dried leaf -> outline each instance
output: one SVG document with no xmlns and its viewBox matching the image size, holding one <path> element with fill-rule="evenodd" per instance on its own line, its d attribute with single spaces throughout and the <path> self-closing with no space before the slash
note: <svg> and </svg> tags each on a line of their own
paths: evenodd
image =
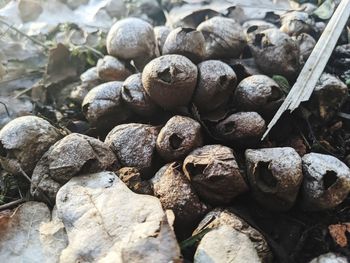
<svg viewBox="0 0 350 263">
<path fill-rule="evenodd" d="M 346 232 L 350 233 L 350 223 L 344 223 L 340 224 L 328 225 L 329 232 L 334 241 L 341 247 L 345 247 L 348 245 L 348 241 L 346 236 Z"/>
</svg>

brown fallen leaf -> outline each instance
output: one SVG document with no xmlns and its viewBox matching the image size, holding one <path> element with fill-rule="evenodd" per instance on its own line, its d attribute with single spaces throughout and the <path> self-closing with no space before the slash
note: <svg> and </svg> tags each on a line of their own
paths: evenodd
<svg viewBox="0 0 350 263">
<path fill-rule="evenodd" d="M 334 241 L 341 247 L 345 247 L 348 245 L 348 241 L 346 236 L 346 232 L 350 233 L 350 223 L 342 223 L 340 224 L 328 225 L 329 232 Z"/>
</svg>

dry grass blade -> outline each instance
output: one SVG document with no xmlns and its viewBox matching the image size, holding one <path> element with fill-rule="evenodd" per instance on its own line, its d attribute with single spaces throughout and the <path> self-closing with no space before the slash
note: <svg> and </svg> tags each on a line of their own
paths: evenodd
<svg viewBox="0 0 350 263">
<path fill-rule="evenodd" d="M 345 26 L 350 14 L 350 0 L 342 0 L 338 6 L 332 17 L 312 52 L 301 72 L 296 82 L 286 98 L 284 102 L 278 110 L 268 126 L 268 128 L 262 138 L 262 140 L 267 136 L 269 132 L 279 119 L 284 112 L 288 110 L 293 111 L 298 108 L 301 102 L 308 101 L 318 80 L 322 73 L 330 57 L 344 27 Z"/>
</svg>

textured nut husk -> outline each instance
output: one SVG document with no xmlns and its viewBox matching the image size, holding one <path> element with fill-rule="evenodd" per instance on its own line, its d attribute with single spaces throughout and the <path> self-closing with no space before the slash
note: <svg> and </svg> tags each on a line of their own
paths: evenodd
<svg viewBox="0 0 350 263">
<path fill-rule="evenodd" d="M 192 184 L 201 198 L 211 204 L 216 205 L 229 203 L 238 195 L 248 190 L 248 187 L 241 174 L 239 168 L 232 151 L 230 148 L 220 145 L 207 145 L 200 148 L 197 148 L 186 157 L 183 164 L 183 169 L 186 175 L 190 180 Z"/>
<path fill-rule="evenodd" d="M 21 20 L 25 23 L 27 22 L 36 20 L 40 15 L 43 11 L 43 9 L 39 0 L 21 0 L 19 1 L 18 2 L 18 9 Z"/>
<path fill-rule="evenodd" d="M 118 59 L 112 56 L 107 55 L 103 58 L 98 60 L 97 65 L 98 77 L 104 81 L 122 81 L 132 74 L 132 72 L 127 68 L 126 67 L 125 62 Z"/>
<path fill-rule="evenodd" d="M 198 64 L 198 80 L 196 89 L 193 96 L 193 102 L 196 106 L 200 112 L 209 112 L 214 110 L 226 104 L 231 96 L 233 95 L 233 92 L 236 86 L 237 78 L 235 73 L 231 67 L 224 63 L 220 61 L 216 60 L 209 60 Z"/>
<path fill-rule="evenodd" d="M 156 41 L 160 54 L 162 54 L 163 47 L 167 37 L 171 31 L 171 29 L 167 26 L 157 26 L 155 27 L 154 28 L 154 32 Z"/>
<path fill-rule="evenodd" d="M 242 27 L 246 36 L 248 42 L 252 41 L 255 37 L 256 34 L 260 33 L 265 30 L 268 29 L 272 28 L 276 28 L 276 26 L 274 24 L 267 22 L 263 20 L 249 20 L 242 24 Z"/>
<path fill-rule="evenodd" d="M 252 227 L 244 220 L 227 209 L 217 208 L 207 214 L 202 220 L 192 234 L 193 236 L 201 232 L 206 229 L 213 229 L 225 225 L 229 226 L 238 231 L 246 235 L 253 242 L 254 246 L 257 251 L 258 255 L 262 262 L 271 262 L 273 257 L 272 253 L 266 240 L 262 234 L 259 231 Z"/>
<path fill-rule="evenodd" d="M 161 157 L 167 161 L 179 160 L 183 158 L 190 152 L 196 148 L 202 145 L 202 141 L 201 126 L 198 122 L 188 117 L 179 116 L 175 116 L 170 119 L 160 131 L 157 138 L 156 147 L 157 151 Z"/>
<path fill-rule="evenodd" d="M 205 21 L 198 25 L 197 30 L 202 32 L 205 38 L 205 44 L 206 48 L 205 55 L 206 59 L 234 58 L 238 58 L 246 45 L 246 39 L 241 26 L 232 19 L 223 17 L 216 16 L 212 18 Z"/>
<path fill-rule="evenodd" d="M 147 116 L 145 117 L 151 116 L 156 113 L 158 108 L 156 104 L 152 101 L 145 91 L 142 84 L 142 80 L 141 73 L 137 73 L 139 74 L 134 74 L 129 77 L 124 81 L 121 94 L 123 100 L 128 108 L 132 110 L 135 113 L 141 116 Z"/>
<path fill-rule="evenodd" d="M 205 40 L 203 35 L 201 32 L 191 28 L 184 28 L 180 27 L 171 31 L 167 37 L 162 50 L 163 54 L 177 54 L 185 56 L 190 59 L 194 63 L 198 63 L 203 60 L 205 53 Z"/>
<path fill-rule="evenodd" d="M 237 109 L 241 111 L 255 111 L 262 114 L 271 112 L 278 108 L 283 101 L 284 95 L 278 84 L 271 78 L 267 76 L 263 75 L 253 75 L 242 80 L 238 85 L 235 90 L 234 95 L 234 100 L 236 104 Z"/>
<path fill-rule="evenodd" d="M 257 142 L 261 137 L 266 129 L 265 121 L 258 113 L 254 112 L 238 112 L 231 115 L 221 121 L 216 125 L 215 130 L 220 138 L 223 138 L 224 140 L 233 142 L 245 145 Z"/>
<path fill-rule="evenodd" d="M 152 167 L 155 153 L 156 144 L 156 140 L 159 132 L 157 128 L 153 126 L 144 124 L 132 123 L 127 124 L 119 125 L 112 129 L 105 139 L 105 143 L 113 150 L 116 155 L 122 166 L 134 167 L 140 170 L 143 176 L 149 173 Z"/>
<path fill-rule="evenodd" d="M 342 162 L 333 156 L 315 153 L 310 153 L 303 156 L 302 160 L 302 164 L 304 176 L 304 180 L 302 185 L 301 196 L 302 196 L 301 203 L 303 209 L 313 211 L 333 208 L 343 202 L 350 192 L 350 169 Z"/>
<path fill-rule="evenodd" d="M 185 106 L 189 103 L 194 92 L 197 80 L 197 67 L 187 58 L 181 55 L 164 55 L 153 60 L 147 64 L 142 73 L 142 83 L 145 90 L 152 100 L 162 108 L 171 110 L 178 107 Z"/>
<path fill-rule="evenodd" d="M 63 137 L 60 131 L 53 126 L 47 121 L 41 118 L 34 116 L 22 116 L 11 121 L 2 128 L 0 132 L 0 161 L 2 168 L 12 174 L 21 174 L 21 169 L 30 176 L 36 164 L 40 159 L 44 153 L 48 150 L 50 146 Z"/>
<path fill-rule="evenodd" d="M 271 210 L 285 211 L 291 208 L 294 204 L 303 178 L 302 169 L 301 158 L 293 148 L 287 147 L 281 148 L 269 148 L 253 150 L 249 149 L 245 151 L 247 175 L 249 183 L 253 196 L 258 203 Z"/>
<path fill-rule="evenodd" d="M 311 36 L 305 33 L 303 33 L 297 36 L 296 40 L 299 46 L 300 52 L 301 63 L 305 63 L 310 55 L 313 49 L 316 44 L 316 40 Z"/>
<path fill-rule="evenodd" d="M 295 41 L 285 33 L 282 32 L 278 29 L 267 29 L 256 35 L 254 41 L 249 46 L 256 63 L 260 70 L 264 73 L 270 75 L 281 75 L 289 79 L 294 79 L 297 75 L 299 71 L 300 67 L 300 63 L 299 59 L 300 53 L 299 47 L 297 42 Z"/>
<path fill-rule="evenodd" d="M 103 171 L 109 168 L 112 169 L 118 165 L 116 157 L 110 148 L 100 140 L 85 135 L 74 133 L 72 133 L 54 144 L 43 156 L 37 164 L 33 172 L 32 178 L 31 193 L 36 198 L 46 202 L 47 201 L 42 194 L 48 196 L 53 205 L 57 192 L 62 185 L 66 183 L 75 176 L 87 173 L 91 173 Z"/>
<path fill-rule="evenodd" d="M 82 107 L 83 112 L 86 118 L 93 126 L 109 128 L 124 121 L 130 117 L 130 113 L 125 107 L 122 102 L 121 95 L 122 86 L 123 82 L 117 81 L 110 82 L 104 83 L 90 90 L 83 100 Z"/>
<path fill-rule="evenodd" d="M 323 73 L 320 78 L 314 90 L 310 99 L 307 104 L 307 106 L 313 114 L 323 121 L 327 121 L 331 119 L 339 110 L 346 100 L 348 96 L 348 90 L 347 85 L 340 80 L 336 77 L 332 75 L 327 73 Z"/>
<path fill-rule="evenodd" d="M 206 205 L 201 202 L 192 187 L 190 182 L 183 172 L 179 163 L 173 162 L 174 163 L 167 164 L 160 169 L 150 181 L 152 183 L 154 194 L 160 201 L 164 210 L 171 209 L 175 215 L 175 231 L 180 232 L 192 231 L 194 226 L 198 223 L 207 210 Z"/>
<path fill-rule="evenodd" d="M 289 35 L 299 35 L 302 33 L 311 33 L 313 30 L 315 22 L 314 20 L 308 13 L 299 11 L 293 11 L 291 12 L 287 12 L 281 16 L 281 26 L 280 30 L 285 33 Z"/>
<path fill-rule="evenodd" d="M 141 60 L 137 64 L 141 63 L 144 64 L 151 60 L 155 56 L 156 48 L 156 42 L 154 34 L 153 28 L 150 24 L 145 21 L 138 18 L 127 18 L 118 21 L 113 25 L 108 33 L 106 41 L 106 45 L 108 54 L 121 59 L 128 60 Z"/>
<path fill-rule="evenodd" d="M 153 195 L 153 191 L 151 185 L 148 181 L 142 179 L 140 171 L 136 168 L 132 167 L 124 167 L 120 169 L 116 173 L 120 179 L 127 185 L 129 189 L 136 193 L 141 194 Z"/>
</svg>

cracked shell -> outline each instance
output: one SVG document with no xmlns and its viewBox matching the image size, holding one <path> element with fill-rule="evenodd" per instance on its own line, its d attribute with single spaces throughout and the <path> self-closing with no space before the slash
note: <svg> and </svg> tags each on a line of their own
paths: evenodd
<svg viewBox="0 0 350 263">
<path fill-rule="evenodd" d="M 258 203 L 271 210 L 282 211 L 289 210 L 295 203 L 303 177 L 302 171 L 301 158 L 293 148 L 287 147 L 281 148 L 268 148 L 255 150 L 249 149 L 245 151 L 247 176 L 253 196 Z"/>
<path fill-rule="evenodd" d="M 22 116 L 11 121 L 2 128 L 0 132 L 0 161 L 3 169 L 13 174 L 19 174 L 22 170 L 30 176 L 36 164 L 40 159 L 44 153 L 48 150 L 50 146 L 63 137 L 60 131 L 53 126 L 47 121 L 41 118 L 34 116 Z"/>
<path fill-rule="evenodd" d="M 31 190 L 31 194 L 36 198 L 47 202 L 46 196 L 54 205 L 56 195 L 60 187 L 75 176 L 87 173 L 91 173 L 103 171 L 107 169 L 112 169 L 117 167 L 118 165 L 116 157 L 110 148 L 100 140 L 85 135 L 74 133 L 72 133 L 54 144 L 43 156 L 37 164 L 33 172 Z"/>
<path fill-rule="evenodd" d="M 248 190 L 248 187 L 241 174 L 237 163 L 231 149 L 225 146 L 219 145 L 206 145 L 191 152 L 185 159 L 183 165 L 183 169 L 186 175 L 190 180 L 192 184 L 201 198 L 211 204 L 215 205 L 228 204 L 238 195 Z"/>
<path fill-rule="evenodd" d="M 147 64 L 142 73 L 142 83 L 146 92 L 154 102 L 163 108 L 169 110 L 183 106 L 187 106 L 190 101 L 196 86 L 197 78 L 197 67 L 187 58 L 181 55 L 164 55 L 153 60 Z"/>
<path fill-rule="evenodd" d="M 198 122 L 190 118 L 181 116 L 174 116 L 169 120 L 161 130 L 157 138 L 157 144 L 156 142 L 157 151 L 162 158 L 168 161 L 172 161 L 174 160 L 181 159 L 194 149 L 202 145 L 202 141 L 201 126 Z"/>
</svg>

